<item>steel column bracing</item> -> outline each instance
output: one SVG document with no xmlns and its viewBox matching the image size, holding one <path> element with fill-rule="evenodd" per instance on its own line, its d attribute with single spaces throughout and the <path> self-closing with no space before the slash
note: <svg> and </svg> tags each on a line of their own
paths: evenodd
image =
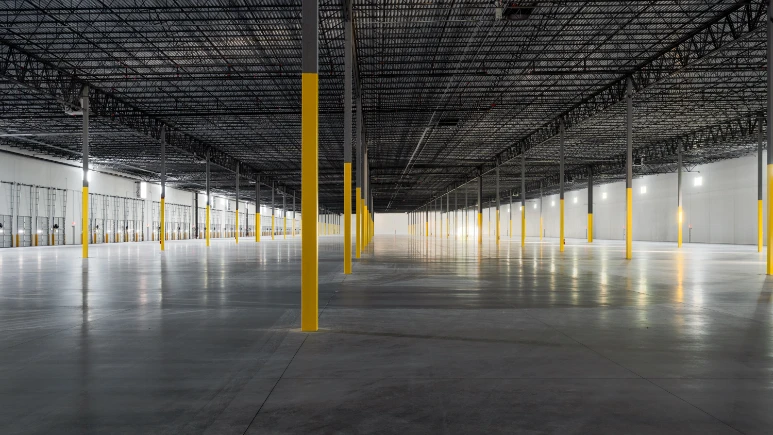
<svg viewBox="0 0 773 435">
<path fill-rule="evenodd" d="M 625 227 L 626 241 L 626 259 L 632 259 L 632 187 L 633 165 L 633 83 L 630 77 L 627 81 L 626 106 L 626 145 L 627 149 L 626 154 L 626 223 Z"/>
<path fill-rule="evenodd" d="M 588 243 L 593 243 L 593 173 L 592 168 L 589 168 L 588 177 L 588 185 L 587 189 L 588 193 L 588 199 L 587 197 L 588 204 L 587 206 L 588 212 L 587 235 Z"/>
<path fill-rule="evenodd" d="M 682 183 L 683 161 L 683 151 L 680 146 L 678 150 L 677 173 L 677 200 L 678 204 L 677 213 L 677 223 L 678 227 L 677 242 L 679 248 L 681 248 L 683 243 L 683 196 Z"/>
<path fill-rule="evenodd" d="M 318 0 L 303 0 L 302 7 L 302 162 L 302 215 L 304 236 L 302 241 L 301 288 L 301 331 L 312 332 L 318 330 L 318 268 L 318 224 L 319 196 L 318 124 L 319 87 L 318 82 L 318 27 L 319 23 L 318 8 Z"/>
<path fill-rule="evenodd" d="M 89 89 L 88 85 L 84 85 L 81 91 L 81 107 L 83 119 L 82 128 L 82 169 L 83 173 L 82 190 L 82 214 L 81 227 L 82 233 L 81 237 L 82 247 L 82 258 L 88 258 L 89 230 L 89 183 L 88 179 L 89 167 L 89 116 L 90 112 L 89 103 Z"/>
<path fill-rule="evenodd" d="M 757 204 L 757 244 L 758 252 L 762 252 L 763 248 L 763 208 L 763 197 L 764 191 L 763 187 L 764 183 L 763 174 L 763 148 L 764 134 L 763 129 L 764 115 L 759 113 L 758 118 L 758 137 L 757 158 L 758 162 L 757 185 Z"/>
</svg>

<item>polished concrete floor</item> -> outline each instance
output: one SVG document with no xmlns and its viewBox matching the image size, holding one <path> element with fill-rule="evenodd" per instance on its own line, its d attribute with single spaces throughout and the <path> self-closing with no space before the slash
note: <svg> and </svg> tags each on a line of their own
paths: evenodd
<svg viewBox="0 0 773 435">
<path fill-rule="evenodd" d="M 635 243 L 635 260 L 625 262 L 622 243 L 571 241 L 562 254 L 554 241 L 530 240 L 525 250 L 505 239 L 499 247 L 487 241 L 481 250 L 472 242 L 380 236 L 356 265 L 354 275 L 342 275 L 342 240 L 323 237 L 320 247 L 320 333 L 299 332 L 299 240 L 252 242 L 215 241 L 209 250 L 199 241 L 170 242 L 164 254 L 155 243 L 92 246 L 92 259 L 80 260 L 80 247 L 0 249 L 0 434 L 314 434 L 321 433 L 468 434 L 472 433 L 637 434 L 773 434 L 773 282 L 764 275 L 764 258 L 754 247 L 690 245 L 678 252 L 672 243 Z"/>
</svg>

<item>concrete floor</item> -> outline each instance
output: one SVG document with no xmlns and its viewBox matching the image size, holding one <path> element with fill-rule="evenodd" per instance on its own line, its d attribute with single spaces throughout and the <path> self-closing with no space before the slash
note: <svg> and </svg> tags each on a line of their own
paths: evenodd
<svg viewBox="0 0 773 435">
<path fill-rule="evenodd" d="M 773 282 L 764 276 L 764 256 L 753 247 L 692 245 L 677 253 L 673 243 L 635 243 L 635 259 L 626 263 L 622 243 L 570 241 L 564 254 L 559 253 L 555 241 L 531 241 L 523 252 L 515 241 L 504 240 L 499 249 L 488 241 L 480 251 L 474 243 L 382 236 L 346 278 L 342 273 L 342 244 L 340 238 L 322 238 L 320 249 L 320 333 L 299 333 L 299 241 L 249 242 L 215 241 L 209 250 L 199 241 L 170 242 L 162 255 L 155 243 L 92 246 L 92 258 L 82 262 L 79 247 L 0 249 L 0 432 L 4 434 L 182 434 L 442 433 L 671 434 L 773 434 Z"/>
</svg>

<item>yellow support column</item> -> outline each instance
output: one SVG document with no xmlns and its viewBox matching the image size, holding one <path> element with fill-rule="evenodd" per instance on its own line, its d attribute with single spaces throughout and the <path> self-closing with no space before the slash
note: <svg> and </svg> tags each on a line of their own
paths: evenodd
<svg viewBox="0 0 773 435">
<path fill-rule="evenodd" d="M 286 239 L 287 231 L 287 219 L 285 215 L 283 218 L 283 239 Z"/>
<path fill-rule="evenodd" d="M 773 164 L 768 163 L 767 168 L 768 207 L 767 250 L 767 275 L 773 275 L 773 252 L 771 249 L 773 246 Z M 768 162 L 773 161 L 773 150 L 768 150 Z M 771 133 L 769 130 L 768 135 L 768 143 L 771 143 Z M 770 28 L 770 22 L 769 24 L 769 30 Z"/>
<path fill-rule="evenodd" d="M 272 211 L 271 222 L 271 239 L 274 240 L 275 238 L 275 217 Z"/>
<path fill-rule="evenodd" d="M 500 210 L 496 210 L 496 243 L 499 244 L 500 242 Z"/>
<path fill-rule="evenodd" d="M 88 228 L 88 222 L 89 218 L 88 214 L 89 208 L 89 198 L 87 180 L 86 182 L 84 178 L 84 185 L 82 189 L 82 238 L 82 258 L 88 258 L 89 233 Z"/>
<path fill-rule="evenodd" d="M 678 208 L 678 247 L 681 248 L 683 243 L 683 209 L 680 205 Z"/>
<path fill-rule="evenodd" d="M 628 187 L 626 190 L 626 202 L 627 206 L 626 213 L 626 259 L 632 259 L 632 188 Z"/>
<path fill-rule="evenodd" d="M 479 211 L 478 214 L 478 240 L 479 244 L 483 244 L 483 213 Z"/>
<path fill-rule="evenodd" d="M 238 207 L 236 208 L 235 219 L 235 243 L 238 244 L 239 242 L 239 214 Z"/>
<path fill-rule="evenodd" d="M 351 232 L 351 213 L 352 209 L 351 198 L 351 162 L 346 162 L 344 165 L 344 274 L 352 274 Z"/>
<path fill-rule="evenodd" d="M 592 243 L 593 241 L 593 214 L 589 212 L 588 217 L 588 243 Z M 681 233 L 681 228 L 680 231 Z"/>
<path fill-rule="evenodd" d="M 318 66 L 317 62 L 318 14 L 318 0 L 305 0 L 302 4 L 302 152 L 302 219 L 305 235 L 302 239 L 301 286 L 301 331 L 312 332 L 318 330 L 318 272 L 319 268 L 318 247 L 318 194 Z"/>
</svg>

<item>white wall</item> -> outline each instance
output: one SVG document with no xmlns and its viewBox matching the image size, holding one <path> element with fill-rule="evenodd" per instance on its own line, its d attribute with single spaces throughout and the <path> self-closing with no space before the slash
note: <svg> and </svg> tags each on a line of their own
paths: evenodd
<svg viewBox="0 0 773 435">
<path fill-rule="evenodd" d="M 37 159 L 11 153 L 0 151 L 0 181 L 63 189 L 67 190 L 66 217 L 66 235 L 65 240 L 67 244 L 81 244 L 82 169 L 77 166 Z M 90 193 L 131 198 L 136 198 L 135 179 L 107 173 L 93 172 L 90 177 L 89 188 Z M 144 201 L 144 225 L 146 237 L 153 220 L 151 203 L 160 201 L 160 185 L 147 183 L 147 196 Z M 166 194 L 166 204 L 179 204 L 194 207 L 194 193 L 167 187 Z M 11 197 L 12 193 L 9 184 L 4 183 L 0 185 L 0 215 L 10 214 Z M 225 211 L 225 201 L 229 201 L 231 210 L 235 210 L 235 200 L 217 197 L 217 208 Z M 200 208 L 206 207 L 206 195 L 197 193 Z M 254 221 L 255 205 L 247 203 L 246 207 L 249 214 Z M 30 201 L 22 197 L 22 207 Z M 245 205 L 240 203 L 240 211 L 245 211 Z M 203 219 L 199 220 L 199 226 L 204 227 Z M 277 210 L 277 216 L 281 216 L 281 211 Z M 16 214 L 20 214 L 16 205 Z M 266 216 L 271 212 L 265 210 Z M 281 198 L 277 204 L 281 205 Z M 239 226 L 244 226 L 242 221 Z"/>
<path fill-rule="evenodd" d="M 757 156 L 749 156 L 696 167 L 690 172 L 683 172 L 683 236 L 685 242 L 741 244 L 757 244 Z M 660 241 L 677 241 L 677 173 L 637 177 L 633 182 L 633 240 Z M 624 239 L 625 232 L 626 198 L 625 181 L 594 186 L 594 239 Z M 567 238 L 587 238 L 587 188 L 565 193 L 565 230 Z M 545 237 L 559 237 L 559 195 L 543 197 L 542 214 Z M 407 223 L 402 214 L 377 214 L 377 232 L 381 233 L 380 225 L 390 234 L 407 234 Z M 527 200 L 526 217 L 527 237 L 538 237 L 540 215 L 539 200 Z M 509 230 L 509 199 L 503 198 L 500 214 L 501 237 L 507 237 Z M 494 235 L 495 210 L 483 209 L 483 236 Z M 520 203 L 516 201 L 513 208 L 512 219 L 513 238 L 519 238 L 521 233 Z M 474 237 L 475 215 L 471 210 L 467 218 L 470 235 Z M 702 177 L 702 186 L 694 186 L 695 177 Z M 459 211 L 460 231 L 463 224 L 463 213 Z M 641 193 L 642 186 L 646 186 L 647 192 Z M 763 183 L 765 198 L 768 191 Z M 488 224 L 490 211 L 492 225 Z M 765 209 L 764 218 L 767 223 L 767 213 Z"/>
</svg>

